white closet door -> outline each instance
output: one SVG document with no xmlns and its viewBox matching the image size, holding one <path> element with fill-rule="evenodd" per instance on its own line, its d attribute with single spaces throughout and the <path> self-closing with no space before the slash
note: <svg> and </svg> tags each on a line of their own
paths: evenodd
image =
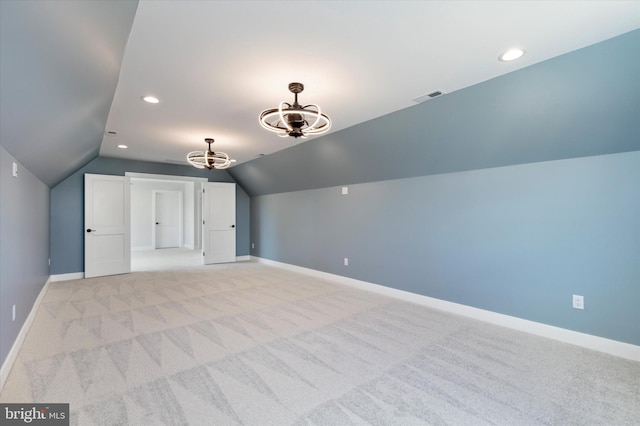
<svg viewBox="0 0 640 426">
<path fill-rule="evenodd" d="M 123 176 L 85 174 L 85 221 L 84 225 L 85 257 L 85 278 L 126 273 L 131 272 L 130 245 L 130 178 Z"/>
<path fill-rule="evenodd" d="M 236 187 L 235 183 L 215 183 L 209 182 L 204 185 L 203 194 L 203 258 L 205 264 L 235 262 L 236 258 L 236 239 L 235 218 L 236 202 L 235 198 L 236 191 Z"/>
<path fill-rule="evenodd" d="M 181 246 L 182 222 L 182 216 L 181 212 L 182 206 L 182 193 L 178 191 L 154 191 L 155 199 L 155 249 L 166 248 L 175 248 Z"/>
</svg>

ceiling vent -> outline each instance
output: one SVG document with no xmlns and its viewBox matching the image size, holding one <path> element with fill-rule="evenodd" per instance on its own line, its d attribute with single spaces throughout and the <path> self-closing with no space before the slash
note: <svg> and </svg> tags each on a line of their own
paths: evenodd
<svg viewBox="0 0 640 426">
<path fill-rule="evenodd" d="M 440 91 L 435 91 L 425 95 L 423 95 L 412 100 L 415 101 L 413 102 L 419 103 L 438 97 L 444 94 L 446 92 L 438 90 Z"/>
</svg>

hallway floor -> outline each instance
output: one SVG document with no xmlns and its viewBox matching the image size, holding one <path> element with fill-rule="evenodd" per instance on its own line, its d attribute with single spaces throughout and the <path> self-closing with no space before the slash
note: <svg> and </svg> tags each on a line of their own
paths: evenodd
<svg viewBox="0 0 640 426">
<path fill-rule="evenodd" d="M 131 272 L 171 270 L 196 267 L 202 265 L 202 258 L 200 249 L 194 250 L 183 248 L 169 248 L 165 249 L 134 251 L 131 252 Z"/>
</svg>

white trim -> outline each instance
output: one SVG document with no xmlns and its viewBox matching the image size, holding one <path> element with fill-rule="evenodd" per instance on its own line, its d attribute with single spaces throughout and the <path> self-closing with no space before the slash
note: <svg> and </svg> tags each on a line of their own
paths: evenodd
<svg viewBox="0 0 640 426">
<path fill-rule="evenodd" d="M 251 256 L 247 255 L 243 255 L 245 256 L 236 256 L 236 261 L 247 261 L 251 260 Z"/>
<path fill-rule="evenodd" d="M 22 326 L 5 360 L 0 368 L 0 390 L 1 392 L 17 357 L 23 343 L 34 320 L 37 311 L 49 287 L 49 284 L 53 281 L 51 275 L 45 283 L 35 301 L 28 316 Z"/>
<path fill-rule="evenodd" d="M 269 265 L 320 278 L 405 301 L 463 316 L 501 326 L 574 345 L 635 361 L 640 362 L 640 346 L 553 326 L 477 308 L 413 293 L 359 280 L 262 258 L 251 255 L 251 259 Z"/>
<path fill-rule="evenodd" d="M 52 282 L 66 281 L 71 280 L 84 279 L 84 273 L 82 272 L 78 272 L 76 273 L 71 273 L 63 274 L 51 275 L 49 279 Z"/>
<path fill-rule="evenodd" d="M 189 176 L 171 175 L 150 174 L 133 172 L 125 172 L 125 176 L 131 177 L 132 179 L 141 180 L 160 180 L 171 181 L 194 182 L 208 182 L 208 178 L 193 177 Z"/>
</svg>

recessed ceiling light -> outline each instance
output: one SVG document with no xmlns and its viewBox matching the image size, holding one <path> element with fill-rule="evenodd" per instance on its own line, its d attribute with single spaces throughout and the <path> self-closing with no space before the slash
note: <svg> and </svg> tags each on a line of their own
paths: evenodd
<svg viewBox="0 0 640 426">
<path fill-rule="evenodd" d="M 518 48 L 514 48 L 507 51 L 497 58 L 501 61 L 511 61 L 517 59 L 521 57 L 525 54 L 525 50 Z"/>
<path fill-rule="evenodd" d="M 142 97 L 142 100 L 148 103 L 156 104 L 159 103 L 159 99 L 153 96 L 146 96 Z"/>
<path fill-rule="evenodd" d="M 123 144 L 119 144 L 118 146 L 117 144 L 117 148 L 123 149 L 127 149 L 128 147 L 128 146 Z"/>
</svg>

